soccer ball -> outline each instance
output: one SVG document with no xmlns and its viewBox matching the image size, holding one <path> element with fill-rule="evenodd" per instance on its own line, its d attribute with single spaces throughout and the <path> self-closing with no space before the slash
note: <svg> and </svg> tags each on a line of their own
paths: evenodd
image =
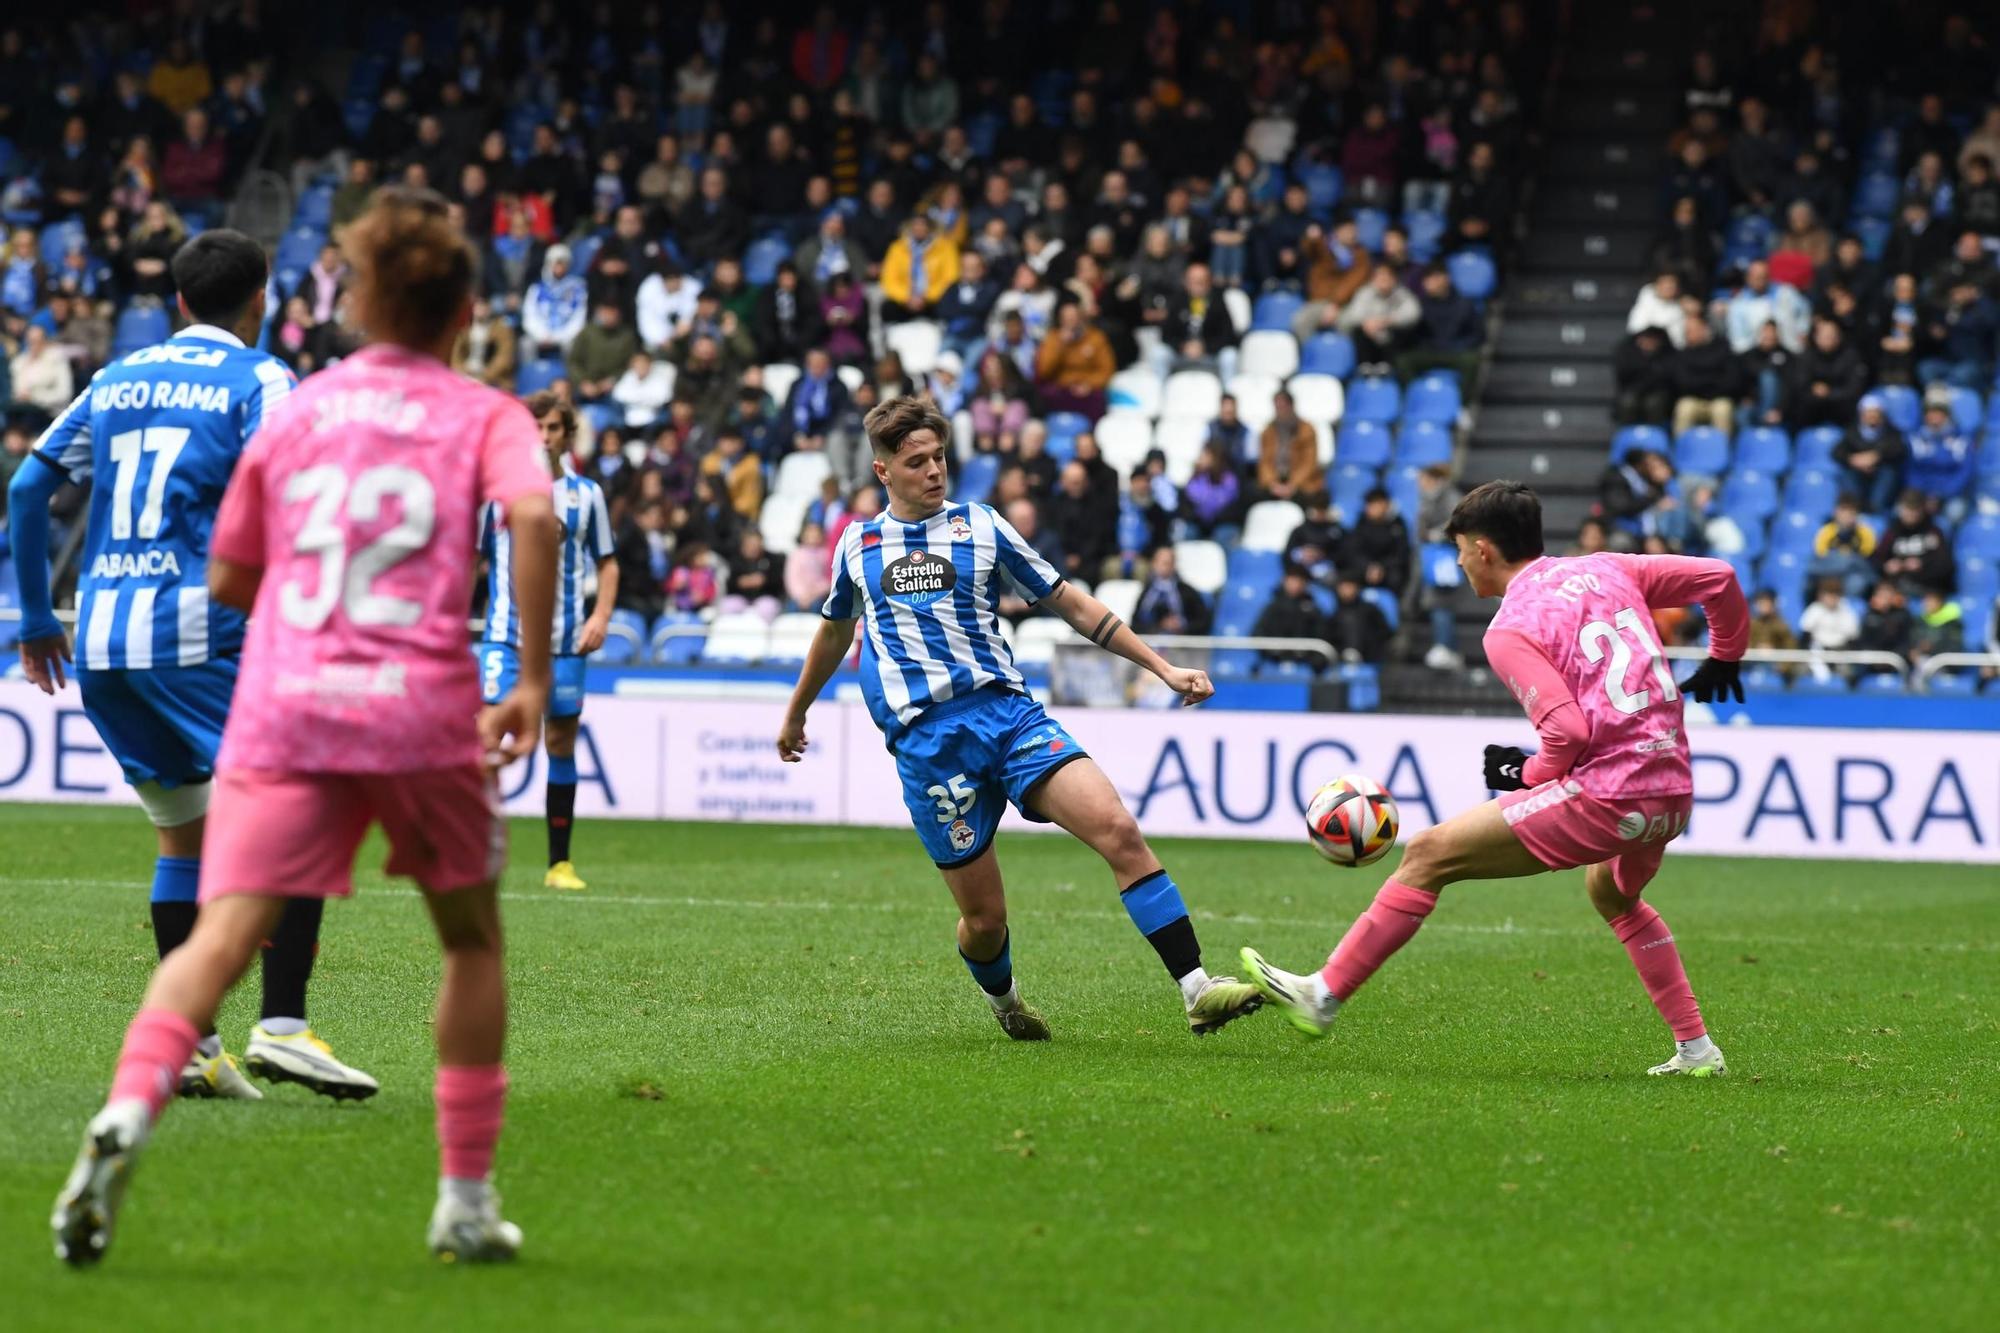
<svg viewBox="0 0 2000 1333">
<path fill-rule="evenodd" d="M 1348 867 L 1368 865 L 1382 857 L 1395 843 L 1400 823 L 1395 801 L 1374 779 L 1351 773 L 1328 782 L 1315 793 L 1306 811 L 1307 833 L 1315 849 L 1330 862 Z"/>
</svg>

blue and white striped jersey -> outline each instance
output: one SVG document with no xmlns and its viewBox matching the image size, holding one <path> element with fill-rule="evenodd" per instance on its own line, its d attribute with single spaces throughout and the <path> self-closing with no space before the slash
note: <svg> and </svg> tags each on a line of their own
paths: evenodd
<svg viewBox="0 0 2000 1333">
<path fill-rule="evenodd" d="M 595 481 L 577 474 L 565 456 L 561 475 L 552 482 L 552 498 L 561 530 L 551 651 L 558 656 L 578 654 L 578 636 L 589 614 L 587 582 L 600 562 L 612 556 L 615 546 L 604 493 Z M 481 640 L 518 647 L 519 617 L 511 586 L 512 552 L 510 535 L 498 506 L 488 505 L 481 518 L 481 551 L 489 563 L 487 608 Z"/>
<path fill-rule="evenodd" d="M 78 483 L 93 481 L 78 594 L 77 660 L 93 670 L 187 666 L 240 652 L 245 622 L 242 612 L 209 603 L 206 574 L 210 536 L 223 494 L 248 440 L 286 399 L 297 380 L 284 363 L 217 327 L 196 324 L 158 345 L 132 353 L 104 367 L 36 443 L 40 458 Z"/>
<path fill-rule="evenodd" d="M 994 683 L 1025 693 L 1025 684 L 999 627 L 996 575 L 1031 605 L 1052 593 L 1064 580 L 996 511 L 984 504 L 954 504 L 921 522 L 903 522 L 886 511 L 871 520 L 853 522 L 843 534 L 834 563 L 832 586 L 821 613 L 827 619 L 863 618 L 865 634 L 861 664 L 863 693 L 874 720 L 888 734 L 908 725 L 930 706 Z"/>
</svg>

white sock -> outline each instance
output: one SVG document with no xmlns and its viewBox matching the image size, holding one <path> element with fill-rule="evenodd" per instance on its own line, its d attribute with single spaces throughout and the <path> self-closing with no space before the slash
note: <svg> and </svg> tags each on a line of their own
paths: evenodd
<svg viewBox="0 0 2000 1333">
<path fill-rule="evenodd" d="M 1010 979 L 1010 986 L 1005 994 L 996 996 L 982 990 L 982 994 L 996 1013 L 1006 1013 L 1018 1008 L 1022 1004 L 1017 985 Z"/>
<path fill-rule="evenodd" d="M 440 1198 L 448 1198 L 465 1207 L 476 1210 L 485 1208 L 491 1192 L 490 1182 L 485 1179 L 468 1179 L 441 1177 L 439 1190 Z"/>
<path fill-rule="evenodd" d="M 1183 994 L 1186 1006 L 1192 1007 L 1201 991 L 1208 983 L 1210 979 L 1204 968 L 1198 967 L 1178 979 L 1178 984 Z"/>
<path fill-rule="evenodd" d="M 1324 1017 L 1332 1017 L 1341 1007 L 1342 1001 L 1332 994 L 1322 975 L 1317 971 L 1309 975 L 1308 984 L 1309 995 L 1312 1005 Z"/>
<path fill-rule="evenodd" d="M 202 1038 L 197 1042 L 196 1051 L 204 1057 L 212 1059 L 220 1055 L 223 1048 L 218 1034 L 211 1034 Z"/>
<path fill-rule="evenodd" d="M 308 1025 L 303 1018 L 279 1018 L 263 1018 L 259 1024 L 268 1033 L 274 1036 L 286 1036 L 295 1035 L 308 1031 Z"/>
<path fill-rule="evenodd" d="M 1690 1059 L 1706 1058 L 1716 1048 L 1706 1033 L 1693 1039 L 1677 1042 L 1678 1053 Z"/>
</svg>

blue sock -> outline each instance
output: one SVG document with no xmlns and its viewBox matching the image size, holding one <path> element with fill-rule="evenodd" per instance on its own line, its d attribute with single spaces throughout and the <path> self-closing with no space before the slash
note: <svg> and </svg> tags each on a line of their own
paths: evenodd
<svg viewBox="0 0 2000 1333">
<path fill-rule="evenodd" d="M 1014 983 L 1011 961 L 1011 931 L 1003 935 L 1003 944 L 997 956 L 987 961 L 974 960 L 960 951 L 960 955 L 973 979 L 988 995 L 997 998 L 1006 996 Z"/>
<path fill-rule="evenodd" d="M 196 915 L 200 864 L 198 859 L 160 856 L 157 860 L 150 898 L 150 914 L 158 956 L 163 958 L 187 939 L 192 931 Z"/>
<path fill-rule="evenodd" d="M 1121 891 L 1121 900 L 1135 926 L 1156 950 L 1170 974 L 1177 980 L 1202 967 L 1199 945 L 1178 887 L 1162 868 Z"/>
<path fill-rule="evenodd" d="M 574 785 L 579 780 L 574 756 L 551 756 L 548 761 L 548 781 L 553 784 Z"/>
<path fill-rule="evenodd" d="M 156 861 L 151 897 L 152 902 L 180 902 L 193 903 L 197 901 L 200 863 L 199 858 L 188 858 L 160 856 Z"/>
</svg>

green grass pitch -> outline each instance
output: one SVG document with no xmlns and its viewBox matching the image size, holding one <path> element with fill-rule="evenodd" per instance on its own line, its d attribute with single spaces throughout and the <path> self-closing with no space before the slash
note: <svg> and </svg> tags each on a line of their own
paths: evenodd
<svg viewBox="0 0 2000 1333">
<path fill-rule="evenodd" d="M 182 1103 L 170 1111 L 138 1173 L 112 1255 L 98 1271 L 67 1272 L 49 1255 L 46 1214 L 154 959 L 144 905 L 152 836 L 136 812 L 8 806 L 0 820 L 0 1325 L 10 1330 L 220 1327 L 421 1329 L 858 1328 L 1579 1328 L 1990 1327 L 2000 1228 L 2000 897 L 1991 868 L 1672 858 L 1650 896 L 1673 926 L 1733 1077 L 1701 1083 L 1643 1077 L 1671 1047 L 1621 949 L 1587 906 L 1578 874 L 1451 889 L 1437 917 L 1315 1045 L 1265 1014 L 1197 1043 L 1156 960 L 1125 921 L 1100 865 L 1067 839 L 1004 838 L 1019 978 L 1058 1034 L 1048 1046 L 1006 1043 L 953 955 L 949 900 L 907 832 L 585 823 L 577 842 L 590 893 L 560 897 L 539 887 L 539 826 L 519 825 L 506 905 L 511 947 L 513 1088 L 498 1178 L 529 1243 L 512 1270 L 436 1267 L 421 1246 L 435 1175 L 427 1019 L 438 962 L 418 903 L 369 867 L 356 900 L 329 911 L 312 1015 L 339 1052 L 382 1079 L 376 1101 L 340 1107 L 287 1087 L 260 1104 Z M 1294 967 L 1316 961 L 1384 876 L 1328 868 L 1298 846 L 1179 842 L 1160 848 L 1194 905 L 1212 971 L 1250 942 Z M 255 1015 L 253 984 L 229 1000 L 222 1031 L 238 1050 Z"/>
</svg>

